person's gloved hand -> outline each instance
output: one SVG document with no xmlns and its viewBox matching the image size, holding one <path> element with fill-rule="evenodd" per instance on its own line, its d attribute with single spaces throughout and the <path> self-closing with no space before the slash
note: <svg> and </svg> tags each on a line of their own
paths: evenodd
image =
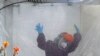
<svg viewBox="0 0 100 56">
<path fill-rule="evenodd" d="M 76 30 L 77 34 L 78 33 L 80 32 L 78 27 L 74 24 L 74 26 Z"/>
<path fill-rule="evenodd" d="M 39 22 L 36 26 L 36 31 L 39 33 L 43 33 L 43 24 L 42 26 Z"/>
</svg>

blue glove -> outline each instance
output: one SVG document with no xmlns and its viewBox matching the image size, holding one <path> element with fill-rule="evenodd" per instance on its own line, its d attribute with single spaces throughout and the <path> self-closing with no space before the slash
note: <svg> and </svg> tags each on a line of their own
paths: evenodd
<svg viewBox="0 0 100 56">
<path fill-rule="evenodd" d="M 43 33 L 43 24 L 42 26 L 39 22 L 36 26 L 36 31 L 39 33 Z"/>
<path fill-rule="evenodd" d="M 78 33 L 80 32 L 78 27 L 74 24 L 74 26 L 76 30 L 77 34 Z"/>
</svg>

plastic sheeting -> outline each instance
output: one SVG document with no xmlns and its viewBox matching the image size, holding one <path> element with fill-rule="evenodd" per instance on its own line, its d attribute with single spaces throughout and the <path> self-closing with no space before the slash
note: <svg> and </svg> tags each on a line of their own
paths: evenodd
<svg viewBox="0 0 100 56">
<path fill-rule="evenodd" d="M 82 26 L 82 29 L 81 30 L 82 31 L 82 41 L 80 43 L 78 47 L 74 52 L 69 54 L 69 56 L 100 56 L 100 54 L 99 54 L 100 51 L 99 50 L 100 50 L 99 46 L 100 47 L 100 41 L 99 41 L 99 38 L 100 38 L 100 32 L 99 32 L 99 29 L 100 29 L 100 22 L 99 21 L 100 21 L 98 13 L 99 10 L 97 10 L 99 8 L 97 7 L 97 9 L 93 9 L 92 7 L 91 10 L 88 10 L 86 9 L 85 14 L 84 15 L 88 15 L 88 16 L 83 16 L 83 14 L 81 14 L 82 17 L 85 17 L 83 18 L 84 20 L 81 19 L 81 20 L 80 20 L 80 6 L 71 6 L 72 7 L 68 6 L 66 4 L 53 4 L 52 6 L 51 4 L 43 4 L 41 5 L 41 4 L 37 4 L 35 7 L 33 4 L 28 4 L 26 3 L 26 4 L 22 4 L 20 5 L 18 7 L 16 6 L 13 8 L 13 20 L 11 20 L 13 22 L 12 32 L 13 34 L 12 34 L 13 40 L 12 41 L 13 41 L 13 46 L 19 46 L 21 49 L 20 53 L 19 53 L 19 56 L 33 56 L 34 55 L 34 56 L 45 56 L 45 52 L 38 48 L 37 45 L 36 39 L 37 39 L 37 34 L 35 30 L 35 26 L 37 23 L 42 23 L 44 25 L 44 29 L 46 29 L 44 31 L 45 34 L 46 34 L 46 38 L 47 40 L 53 40 L 60 32 L 66 31 L 72 34 L 75 32 L 75 29 L 73 29 L 73 26 L 74 24 L 77 24 L 79 28 L 80 27 L 80 23 L 83 22 L 81 25 Z M 90 22 L 88 24 L 84 20 L 88 21 L 87 19 L 92 17 L 92 19 L 90 19 Z M 88 27 L 86 27 L 85 29 L 84 28 L 85 26 L 82 25 L 87 25 Z M 89 24 L 91 24 L 91 27 L 89 27 L 90 25 Z M 93 22 L 91 22 L 91 20 L 93 20 Z M 82 31 L 83 28 L 84 30 Z M 82 9 L 81 11 L 83 11 Z M 57 28 L 56 30 L 55 28 Z M 87 30 L 86 28 L 88 28 Z M 85 34 L 84 34 L 85 31 Z M 80 22 L 80 21 L 82 21 Z M 82 7 L 81 7 L 82 8 Z M 95 7 L 94 7 L 95 8 Z M 83 13 L 83 12 L 82 12 Z M 84 19 L 85 18 L 85 19 Z M 96 18 L 96 19 L 95 18 Z M 59 19 L 59 20 L 58 20 Z M 95 19 L 95 20 L 94 20 Z M 63 23 L 62 23 L 63 22 Z M 85 23 L 84 22 L 85 22 Z M 5 31 L 4 31 L 5 32 Z M 11 50 L 10 51 L 11 51 Z"/>
<path fill-rule="evenodd" d="M 39 23 L 43 24 L 44 28 L 44 33 L 46 37 L 46 40 L 54 40 L 54 38 L 56 38 L 61 32 L 65 32 L 65 31 L 70 33 L 73 34 L 75 33 L 74 24 L 76 24 L 79 28 L 80 26 L 80 6 L 71 6 L 73 7 L 67 6 L 67 4 L 54 3 L 53 5 L 49 3 L 47 4 L 38 4 L 35 6 L 31 4 L 21 4 L 20 7 L 14 7 L 14 12 L 13 27 L 13 44 L 14 46 L 18 46 L 22 49 L 21 50 L 19 54 L 19 56 L 45 56 L 45 52 L 39 48 L 38 48 L 37 44 L 37 40 L 36 42 L 38 34 L 35 30 L 35 26 Z"/>
<path fill-rule="evenodd" d="M 81 13 L 81 20 L 82 34 L 82 40 L 79 46 L 76 51 L 71 54 L 70 56 L 100 56 L 100 52 L 99 54 L 100 50 L 100 47 L 99 49 L 100 45 L 100 30 L 99 32 L 100 26 L 100 21 L 99 23 L 100 19 L 100 15 L 99 17 L 100 11 L 99 12 L 100 8 L 100 7 L 98 4 L 97 6 L 93 5 L 87 5 L 80 7 L 82 8 Z"/>
</svg>

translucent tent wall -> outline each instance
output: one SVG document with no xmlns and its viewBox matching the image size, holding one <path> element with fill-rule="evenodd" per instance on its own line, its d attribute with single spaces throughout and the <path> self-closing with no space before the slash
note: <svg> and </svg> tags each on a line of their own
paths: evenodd
<svg viewBox="0 0 100 56">
<path fill-rule="evenodd" d="M 4 26 L 6 30 L 9 34 L 10 35 L 9 38 L 5 38 L 9 41 L 10 41 L 10 45 L 7 52 L 8 55 L 12 55 L 12 48 L 14 46 L 19 46 L 21 50 L 19 54 L 19 56 L 34 56 L 32 55 L 37 56 L 45 56 L 45 52 L 41 50 L 37 47 L 37 42 L 36 40 L 38 35 L 36 31 L 35 32 L 35 28 L 36 24 L 40 23 L 44 25 L 44 32 L 46 36 L 46 39 L 49 40 L 54 40 L 55 37 L 62 32 L 65 32 L 66 31 L 72 34 L 76 33 L 75 32 L 74 25 L 75 23 L 80 29 L 80 6 L 69 6 L 66 4 L 58 3 L 50 4 L 52 3 L 40 4 L 36 4 L 36 5 L 28 3 L 24 3 L 20 4 L 16 4 L 13 6 L 11 6 L 2 11 L 3 15 L 2 22 L 3 20 Z M 10 51 L 11 51 L 10 53 L 9 51 Z"/>
<path fill-rule="evenodd" d="M 0 36 L 1 36 L 3 37 L 0 37 L 1 40 L 3 41 L 7 41 L 6 40 L 10 42 L 10 45 L 7 49 L 7 55 L 11 55 L 10 56 L 12 55 L 12 51 L 8 51 L 11 50 L 12 50 L 13 46 L 13 42 L 12 33 L 12 23 L 13 13 L 12 15 L 13 11 L 13 8 L 11 7 L 9 7 L 5 9 L 0 11 L 0 33 L 1 31 Z M 0 8 L 4 6 L 4 5 L 1 1 L 0 4 L 1 7 Z M 1 41 L 0 45 L 2 45 L 2 43 Z M 3 55 L 1 54 L 0 54 L 1 56 Z M 2 34 L 3 34 L 4 35 L 2 35 Z"/>
<path fill-rule="evenodd" d="M 16 4 L 13 6 L 11 6 L 1 11 L 0 16 L 0 21 L 1 21 L 3 26 L 5 30 L 0 32 L 7 32 L 3 34 L 5 35 L 4 36 L 8 34 L 8 37 L 3 37 L 2 40 L 8 40 L 10 42 L 10 46 L 7 48 L 7 52 L 8 56 L 11 56 L 12 54 L 12 48 L 15 46 L 19 46 L 21 50 L 20 51 L 18 55 L 19 56 L 37 56 L 45 56 L 45 52 L 37 47 L 37 41 L 36 41 L 38 34 L 35 30 L 35 28 L 36 24 L 40 23 L 43 24 L 44 28 L 44 32 L 46 36 L 46 40 L 54 40 L 55 36 L 56 38 L 58 34 L 64 31 L 68 32 L 72 34 L 76 33 L 75 32 L 75 30 L 73 26 L 75 24 L 80 28 L 82 36 L 82 40 L 79 45 L 77 49 L 73 52 L 68 55 L 71 56 L 98 56 L 100 55 L 99 52 L 100 52 L 99 49 L 99 19 L 99 8 L 100 6 L 82 6 L 69 6 L 66 4 L 59 3 L 55 3 L 51 4 L 52 3 L 40 4 L 33 4 L 27 3 L 24 3 L 20 4 Z"/>
<path fill-rule="evenodd" d="M 49 3 L 47 4 L 37 4 L 35 7 L 34 4 L 29 4 L 29 3 L 27 4 L 20 4 L 19 9 L 18 7 L 14 7 L 13 14 L 14 12 L 13 16 L 14 14 L 13 23 L 13 44 L 19 46 L 20 46 L 21 50 L 20 54 L 18 55 L 23 56 L 23 55 L 28 56 L 28 55 L 30 56 L 34 55 L 35 56 L 45 56 L 45 52 L 37 47 L 37 40 L 36 42 L 38 34 L 35 30 L 35 28 L 36 24 L 40 23 L 44 25 L 44 32 L 46 36 L 46 40 L 54 40 L 55 36 L 56 38 L 59 33 L 67 31 L 68 32 L 72 34 L 74 34 L 75 33 L 74 24 L 78 25 L 79 28 L 80 26 L 80 7 L 78 6 L 71 6 L 73 7 L 67 6 L 67 4 L 54 3 L 54 4 Z"/>
<path fill-rule="evenodd" d="M 82 28 L 83 36 L 84 37 L 82 43 L 84 45 L 84 49 L 83 47 L 81 54 L 82 52 L 84 56 L 100 56 L 100 52 L 99 54 L 100 50 L 100 47 L 99 49 L 100 45 L 100 31 L 99 33 L 100 27 L 100 21 L 99 23 L 100 19 L 100 15 L 99 17 L 100 11 L 99 12 L 100 8 L 100 5 L 84 5 L 82 8 L 82 15 L 81 13 L 82 17 L 82 21 L 81 22 L 82 26 L 83 30 Z M 85 43 L 83 42 L 86 41 Z"/>
</svg>

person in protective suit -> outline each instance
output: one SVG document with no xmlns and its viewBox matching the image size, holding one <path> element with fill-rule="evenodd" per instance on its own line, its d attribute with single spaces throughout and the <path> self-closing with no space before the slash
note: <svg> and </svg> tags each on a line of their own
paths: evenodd
<svg viewBox="0 0 100 56">
<path fill-rule="evenodd" d="M 45 51 L 46 56 L 68 56 L 68 54 L 74 51 L 77 47 L 81 39 L 81 35 L 79 31 L 79 30 L 75 24 L 74 26 L 76 30 L 76 32 L 72 37 L 72 35 L 66 32 L 64 32 L 58 35 L 54 40 L 54 41 L 49 40 L 47 41 L 46 42 L 45 36 L 43 32 L 43 26 L 39 24 L 37 24 L 36 27 L 36 31 L 38 32 L 38 36 L 37 40 L 38 46 L 39 48 Z"/>
</svg>

